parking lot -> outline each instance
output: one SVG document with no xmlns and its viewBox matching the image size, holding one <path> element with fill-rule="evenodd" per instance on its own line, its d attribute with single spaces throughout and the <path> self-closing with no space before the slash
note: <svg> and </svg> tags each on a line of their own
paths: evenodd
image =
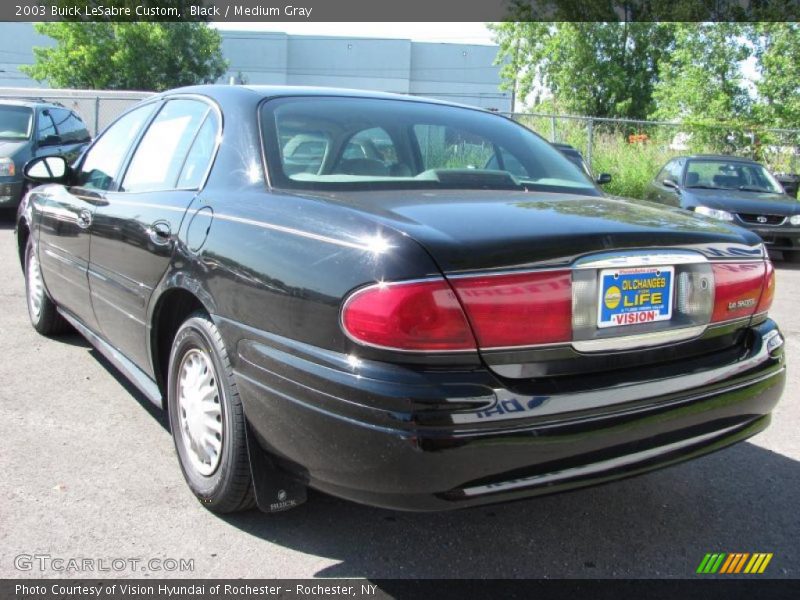
<svg viewBox="0 0 800 600">
<path fill-rule="evenodd" d="M 552 577 L 691 577 L 706 552 L 774 552 L 765 577 L 800 577 L 800 404 L 798 400 L 800 352 L 800 266 L 778 262 L 778 291 L 772 314 L 784 330 L 790 371 L 787 390 L 768 430 L 749 441 L 696 461 L 625 481 L 556 496 L 442 514 L 399 513 L 356 505 L 314 492 L 300 508 L 274 516 L 254 512 L 220 518 L 200 507 L 184 483 L 164 417 L 77 334 L 50 340 L 36 334 L 29 324 L 12 225 L 7 219 L 0 222 L 0 465 L 0 577 L 120 576 L 181 577 L 362 577 L 371 578 Z M 144 563 L 102 573 L 63 571 L 34 562 L 30 570 L 20 570 L 19 555 L 48 555 L 54 558 L 141 559 Z M 158 565 L 173 565 L 167 559 L 191 561 L 194 570 L 159 570 Z"/>
</svg>

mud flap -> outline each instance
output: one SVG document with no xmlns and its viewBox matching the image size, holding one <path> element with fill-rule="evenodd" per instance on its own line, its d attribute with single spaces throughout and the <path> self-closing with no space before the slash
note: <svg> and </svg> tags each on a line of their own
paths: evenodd
<svg viewBox="0 0 800 600">
<path fill-rule="evenodd" d="M 258 443 L 256 437 L 248 423 L 246 429 L 246 433 L 250 466 L 256 501 L 258 507 L 261 511 L 269 513 L 285 511 L 300 505 L 306 501 L 307 493 L 306 486 L 292 479 L 286 474 L 277 468 L 273 461 Z"/>
</svg>

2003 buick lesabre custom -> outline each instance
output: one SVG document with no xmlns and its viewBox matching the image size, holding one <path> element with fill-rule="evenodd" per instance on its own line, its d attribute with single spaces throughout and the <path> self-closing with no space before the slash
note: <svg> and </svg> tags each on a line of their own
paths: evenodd
<svg viewBox="0 0 800 600">
<path fill-rule="evenodd" d="M 213 511 L 226 512 L 257 505 L 268 512 L 303 502 L 307 486 L 364 503 L 411 510 L 454 508 L 564 490 L 643 472 L 711 452 L 764 430 L 785 383 L 783 338 L 767 314 L 774 292 L 774 271 L 759 238 L 750 232 L 675 209 L 605 197 L 579 169 L 541 138 L 504 117 L 479 110 L 398 96 L 321 89 L 203 86 L 157 95 L 129 111 L 108 128 L 72 167 L 55 157 L 32 160 L 25 172 L 43 185 L 29 193 L 19 211 L 18 238 L 31 320 L 40 333 L 53 334 L 72 324 L 157 405 L 165 404 L 184 476 L 196 496 Z"/>
</svg>

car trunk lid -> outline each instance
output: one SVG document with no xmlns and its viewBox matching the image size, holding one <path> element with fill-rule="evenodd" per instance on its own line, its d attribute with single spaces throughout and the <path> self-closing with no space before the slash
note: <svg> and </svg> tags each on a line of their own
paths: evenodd
<svg viewBox="0 0 800 600">
<path fill-rule="evenodd" d="M 757 235 L 679 210 L 668 210 L 650 203 L 595 196 L 569 196 L 553 194 L 464 190 L 325 194 L 329 199 L 345 204 L 418 241 L 436 261 L 463 306 L 485 363 L 502 376 L 516 378 L 567 375 L 604 368 L 598 356 L 614 356 L 614 365 L 623 368 L 677 358 L 673 349 L 679 347 L 682 357 L 715 351 L 739 342 L 738 332 L 750 322 L 760 298 L 766 270 L 763 248 Z M 726 306 L 715 311 L 716 282 L 727 276 Z"/>
</svg>

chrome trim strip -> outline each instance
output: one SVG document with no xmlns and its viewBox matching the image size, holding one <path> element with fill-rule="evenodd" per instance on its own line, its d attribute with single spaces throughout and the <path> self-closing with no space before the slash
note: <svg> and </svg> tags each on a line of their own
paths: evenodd
<svg viewBox="0 0 800 600">
<path fill-rule="evenodd" d="M 478 279 L 511 275 L 515 275 L 536 274 L 550 272 L 559 272 L 566 271 L 570 272 L 574 269 L 571 264 L 565 264 L 562 266 L 550 266 L 539 268 L 532 268 L 528 267 L 518 270 L 479 271 L 475 271 L 464 273 L 447 273 L 445 277 L 449 280 L 454 279 Z"/>
<path fill-rule="evenodd" d="M 578 260 L 573 266 L 574 270 L 595 269 L 620 268 L 640 267 L 664 265 L 693 264 L 709 262 L 707 258 L 701 254 L 696 252 L 676 249 L 677 250 L 659 250 L 649 251 L 645 250 L 627 251 L 618 251 L 592 255 Z"/>
<path fill-rule="evenodd" d="M 373 249 L 369 245 L 346 241 L 289 227 L 269 223 L 262 221 L 229 215 L 219 213 L 215 211 L 214 218 L 253 226 L 298 236 L 353 249 L 364 251 L 370 251 Z"/>
<path fill-rule="evenodd" d="M 66 265 L 83 271 L 87 271 L 87 268 L 76 260 L 70 257 L 67 252 L 55 246 L 51 246 L 48 248 L 44 248 L 44 253 L 48 256 Z M 57 249 L 65 253 L 63 254 L 51 250 L 50 248 L 56 248 Z"/>
<path fill-rule="evenodd" d="M 125 356 L 67 312 L 59 307 L 58 312 L 106 358 L 120 371 L 154 404 L 160 408 L 164 408 L 163 398 L 157 384 L 138 367 Z"/>
<path fill-rule="evenodd" d="M 751 315 L 753 316 L 741 317 L 727 320 L 723 321 L 709 322 L 708 327 L 710 329 L 715 329 L 721 327 L 739 323 L 743 325 L 749 324 L 752 319 L 758 315 Z"/>
<path fill-rule="evenodd" d="M 572 341 L 571 345 L 577 352 L 594 352 L 626 350 L 678 342 L 688 340 L 702 335 L 706 331 L 707 325 L 698 326 L 652 332 L 634 335 L 590 340 Z"/>
<path fill-rule="evenodd" d="M 495 492 L 507 491 L 537 485 L 544 485 L 575 478 L 599 474 L 603 472 L 644 462 L 652 458 L 720 437 L 743 428 L 741 424 L 654 448 L 586 465 L 562 470 L 503 482 L 472 487 L 463 489 L 463 494 L 469 497 Z"/>
<path fill-rule="evenodd" d="M 133 288 L 152 291 L 153 287 L 125 275 L 121 273 L 112 271 L 97 263 L 91 263 L 87 273 L 103 281 L 115 281 L 129 291 L 132 287 L 125 285 L 119 281 L 121 280 L 132 284 Z"/>
</svg>

